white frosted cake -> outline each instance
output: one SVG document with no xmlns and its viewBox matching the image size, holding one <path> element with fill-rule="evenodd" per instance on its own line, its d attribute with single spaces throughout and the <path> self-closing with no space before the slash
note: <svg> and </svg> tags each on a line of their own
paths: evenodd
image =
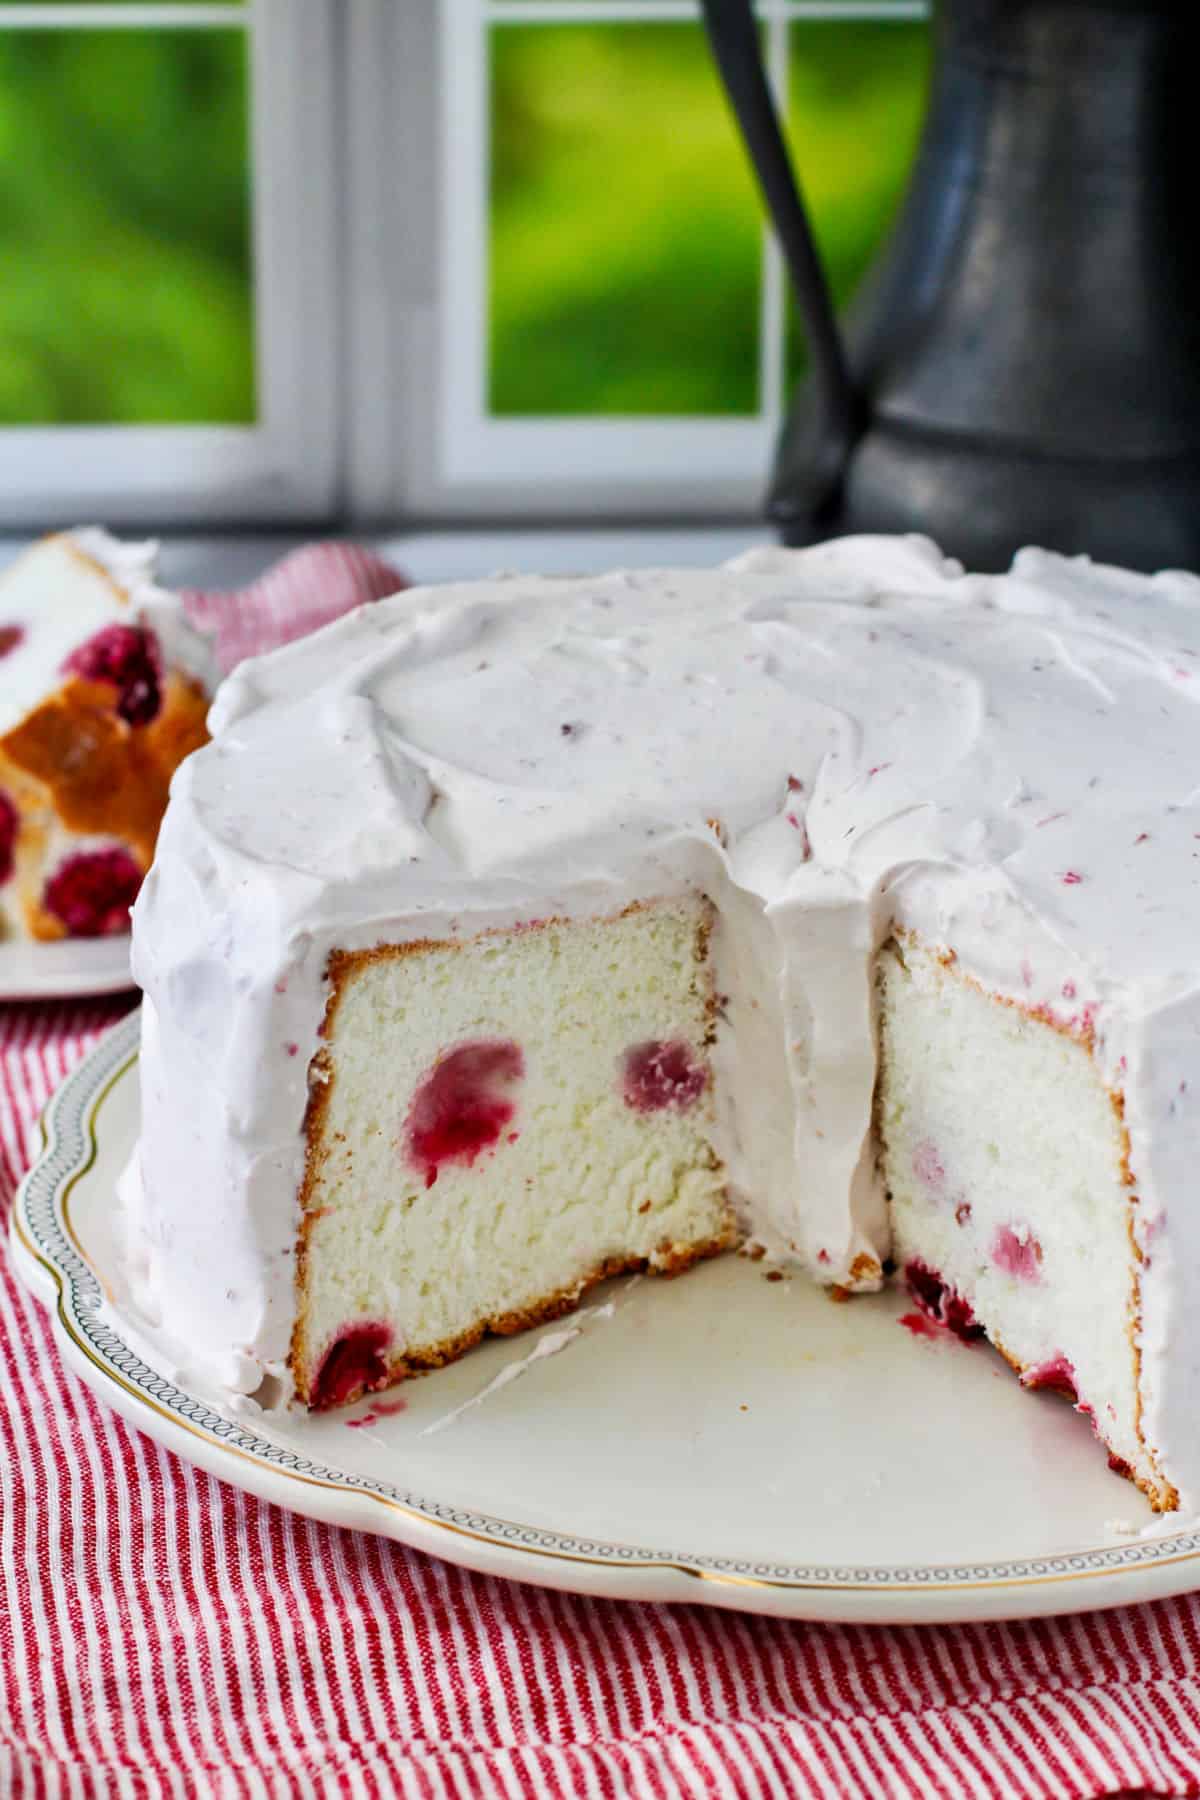
<svg viewBox="0 0 1200 1800">
<path fill-rule="evenodd" d="M 910 1285 L 924 1330 L 990 1337 L 1029 1386 L 1058 1388 L 1087 1413 L 1112 1460 L 1160 1508 L 1200 1504 L 1200 1434 L 1192 1410 L 1200 1342 L 1200 1212 L 1193 1189 L 1200 1058 L 1200 581 L 1178 573 L 1147 578 L 1026 550 L 1005 577 L 969 576 L 923 540 L 854 538 L 802 552 L 762 551 L 713 572 L 655 571 L 584 580 L 511 579 L 404 593 L 236 671 L 213 706 L 212 741 L 177 773 L 155 863 L 135 910 L 134 967 L 144 989 L 143 1126 L 132 1205 L 143 1252 L 142 1301 L 227 1389 L 335 1406 L 564 1309 L 601 1276 L 636 1266 L 668 1272 L 734 1244 L 805 1271 L 840 1294 L 879 1288 L 892 1261 Z"/>
<path fill-rule="evenodd" d="M 177 597 L 155 585 L 155 545 L 122 543 L 95 527 L 44 538 L 0 574 L 0 937 L 38 940 L 105 936 L 129 930 L 129 911 L 151 859 L 173 769 L 207 737 L 204 722 L 214 673 L 206 641 L 188 626 Z"/>
</svg>

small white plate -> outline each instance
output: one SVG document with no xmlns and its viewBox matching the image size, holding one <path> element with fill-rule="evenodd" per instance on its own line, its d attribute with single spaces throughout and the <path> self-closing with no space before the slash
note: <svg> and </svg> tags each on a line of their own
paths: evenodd
<svg viewBox="0 0 1200 1800">
<path fill-rule="evenodd" d="M 232 1409 L 179 1371 L 132 1316 L 114 1212 L 114 1185 L 139 1132 L 136 1013 L 114 1028 L 62 1087 L 46 1112 L 46 1149 L 19 1191 L 13 1225 L 18 1266 L 49 1305 L 65 1358 L 99 1396 L 150 1436 L 226 1481 L 304 1515 L 384 1535 L 475 1569 L 573 1591 L 642 1600 L 696 1601 L 796 1618 L 920 1622 L 1051 1614 L 1166 1596 L 1200 1586 L 1200 1533 L 1191 1519 L 1157 1524 L 1132 1486 L 1110 1473 L 1085 1421 L 1057 1398 L 1025 1393 L 988 1348 L 919 1340 L 901 1327 L 898 1293 L 838 1306 L 803 1280 L 767 1282 L 760 1266 L 729 1256 L 675 1281 L 614 1281 L 571 1318 L 519 1339 L 491 1342 L 450 1367 L 383 1395 L 388 1414 L 369 1402 L 323 1418 Z"/>
<path fill-rule="evenodd" d="M 93 997 L 129 990 L 135 985 L 130 970 L 130 936 L 123 935 L 89 939 L 74 938 L 45 943 L 22 941 L 0 942 L 0 1001 Z"/>
</svg>

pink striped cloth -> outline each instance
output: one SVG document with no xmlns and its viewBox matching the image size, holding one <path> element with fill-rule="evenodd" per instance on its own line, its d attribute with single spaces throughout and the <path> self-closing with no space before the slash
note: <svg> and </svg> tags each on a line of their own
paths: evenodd
<svg viewBox="0 0 1200 1800">
<path fill-rule="evenodd" d="M 223 673 L 228 673 L 241 659 L 305 636 L 356 605 L 385 597 L 409 584 L 397 570 L 357 544 L 331 540 L 299 548 L 275 563 L 254 584 L 233 591 L 183 589 L 183 602 L 194 625 L 213 636 L 217 659 Z"/>
<path fill-rule="evenodd" d="M 385 1542 L 297 1519 L 217 1483 L 126 1427 L 61 1366 L 43 1310 L 14 1279 L 5 1236 L 0 1238 L 0 1798 L 155 1796 L 320 1800 L 327 1796 L 463 1800 L 578 1795 L 594 1800 L 827 1796 L 1087 1796 L 1132 1792 L 1200 1794 L 1200 1599 L 1029 1624 L 898 1630 L 796 1625 L 690 1607 L 671 1609 L 574 1599 L 473 1575 Z M 37 1148 L 36 1118 L 53 1088 L 129 1002 L 0 1007 L 0 1223 L 6 1225 L 15 1185 Z M 285 624 L 287 585 L 276 574 L 250 595 L 203 602 L 239 647 L 263 647 Z M 352 568 L 356 553 L 320 551 L 327 570 Z M 303 561 L 296 565 L 317 617 L 323 603 Z"/>
</svg>

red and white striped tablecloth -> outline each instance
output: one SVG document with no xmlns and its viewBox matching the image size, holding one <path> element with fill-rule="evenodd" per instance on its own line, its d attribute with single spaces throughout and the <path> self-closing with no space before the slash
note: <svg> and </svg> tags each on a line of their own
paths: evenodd
<svg viewBox="0 0 1200 1800">
<path fill-rule="evenodd" d="M 646 1796 L 646 1800 L 792 1795 L 1049 1796 L 1200 1793 L 1200 1599 L 1053 1621 L 930 1629 L 795 1625 L 692 1607 L 672 1609 L 571 1598 L 470 1574 L 380 1540 L 305 1521 L 227 1488 L 144 1439 L 104 1409 L 60 1363 L 43 1310 L 18 1283 L 0 1238 L 0 1800 L 40 1796 L 386 1797 Z M 37 1148 L 36 1118 L 54 1086 L 129 1002 L 0 1007 L 0 1223 L 6 1225 L 16 1181 Z M 258 593 L 258 629 L 253 596 L 228 600 L 241 634 L 233 654 L 277 631 L 289 586 Z M 352 576 L 371 592 L 389 584 L 374 564 Z M 323 587 L 351 563 L 324 550 Z"/>
</svg>

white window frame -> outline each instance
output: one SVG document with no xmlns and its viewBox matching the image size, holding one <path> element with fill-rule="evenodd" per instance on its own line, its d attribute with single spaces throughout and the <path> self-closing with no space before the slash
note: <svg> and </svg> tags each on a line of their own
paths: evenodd
<svg viewBox="0 0 1200 1800">
<path fill-rule="evenodd" d="M 786 289 L 781 258 L 763 225 L 757 412 L 737 417 L 494 418 L 487 407 L 489 73 L 487 43 L 491 25 L 699 20 L 697 0 L 434 0 L 414 8 L 402 24 L 382 13 L 379 0 L 355 0 L 347 64 L 357 99 L 367 101 L 350 152 L 350 191 L 368 217 L 389 217 L 390 248 L 361 227 L 349 259 L 359 295 L 391 294 L 390 306 L 351 304 L 349 491 L 360 513 L 460 519 L 607 517 L 741 518 L 756 515 L 786 400 L 785 343 Z M 789 26 L 807 20 L 928 17 L 928 0 L 756 0 L 765 35 L 765 64 L 778 105 L 787 108 Z M 425 145 L 437 143 L 436 168 L 424 167 L 419 185 L 397 178 L 391 199 L 370 192 L 369 145 L 383 165 L 404 172 L 421 156 L 414 120 Z M 402 138 L 386 136 L 399 114 L 408 123 Z"/>
<path fill-rule="evenodd" d="M 498 491 L 503 510 L 580 510 L 625 513 L 747 512 L 756 502 L 780 417 L 781 359 L 771 354 L 776 341 L 782 350 L 782 285 L 775 247 L 763 238 L 760 314 L 759 406 L 754 416 L 493 418 L 487 413 L 488 337 L 485 305 L 488 283 L 487 165 L 490 133 L 487 33 L 490 26 L 516 23 L 626 22 L 628 30 L 644 23 L 694 16 L 696 8 L 652 0 L 569 0 L 569 4 L 501 5 L 482 0 L 443 0 L 443 68 L 457 71 L 455 82 L 444 82 L 442 128 L 448 198 L 442 244 L 444 350 L 440 362 L 443 479 L 450 494 L 469 496 L 483 486 Z M 776 93 L 782 93 L 786 25 L 774 18 L 767 26 L 766 63 Z M 498 472 L 519 470 L 519 484 Z"/>
<path fill-rule="evenodd" d="M 248 31 L 257 422 L 251 425 L 0 427 L 0 526 L 23 530 L 97 517 L 119 526 L 355 522 L 693 518 L 737 520 L 756 516 L 785 400 L 785 284 L 781 260 L 763 228 L 758 411 L 743 417 L 493 418 L 487 410 L 489 27 L 495 23 L 698 20 L 697 0 L 188 0 L 184 5 L 115 0 L 104 4 L 4 5 L 0 28 L 240 27 Z M 930 0 L 757 0 L 776 100 L 786 107 L 789 24 L 807 19 L 925 18 Z"/>
<path fill-rule="evenodd" d="M 252 241 L 257 419 L 252 425 L 116 425 L 0 427 L 0 525 L 23 529 L 89 518 L 144 524 L 316 519 L 332 512 L 339 478 L 339 425 L 335 408 L 338 370 L 335 120 L 335 0 L 247 0 L 247 4 L 142 4 L 5 5 L 0 29 L 241 28 L 248 35 Z"/>
</svg>

